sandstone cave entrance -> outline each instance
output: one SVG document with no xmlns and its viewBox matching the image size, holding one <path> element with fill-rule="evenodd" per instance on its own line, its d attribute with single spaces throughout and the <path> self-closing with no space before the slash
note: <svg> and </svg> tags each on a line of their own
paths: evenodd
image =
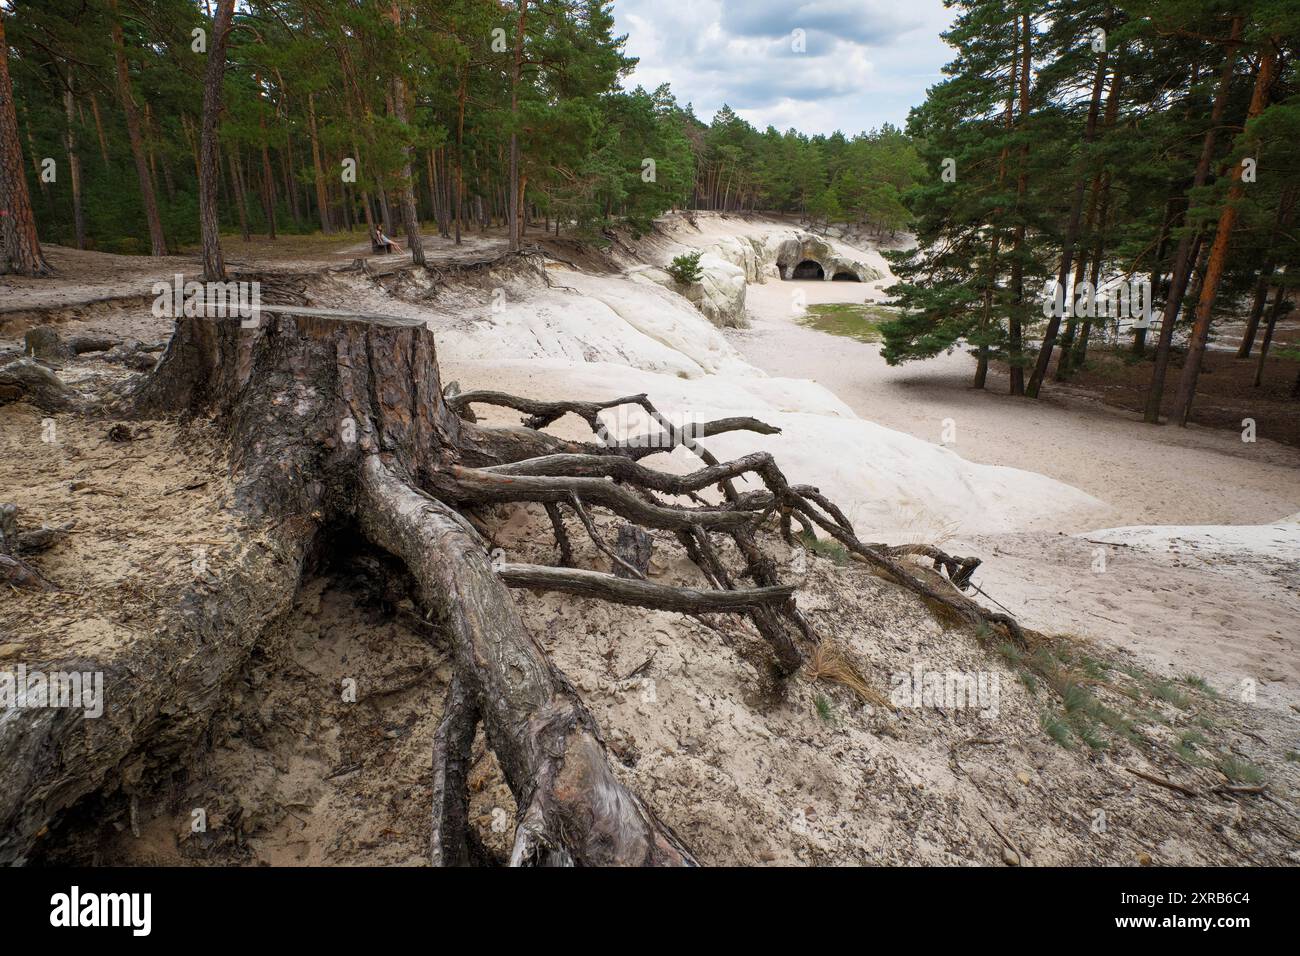
<svg viewBox="0 0 1300 956">
<path fill-rule="evenodd" d="M 795 280 L 804 279 L 810 279 L 823 280 L 825 277 L 824 269 L 819 263 L 813 260 L 804 260 L 797 264 L 791 274 L 791 278 Z"/>
<path fill-rule="evenodd" d="M 833 274 L 832 281 L 837 281 L 860 282 L 860 278 L 855 273 L 848 271 L 840 271 Z"/>
</svg>

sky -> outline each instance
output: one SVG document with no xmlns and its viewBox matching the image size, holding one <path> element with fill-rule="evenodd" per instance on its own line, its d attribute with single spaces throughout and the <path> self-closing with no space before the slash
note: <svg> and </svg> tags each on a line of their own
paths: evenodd
<svg viewBox="0 0 1300 956">
<path fill-rule="evenodd" d="M 771 124 L 781 130 L 793 127 L 807 134 L 843 132 L 849 135 L 889 122 L 901 127 L 911 106 L 923 102 L 926 89 L 941 78 L 940 69 L 954 53 L 939 37 L 953 17 L 938 0 L 613 0 L 617 31 L 628 35 L 626 53 L 641 60 L 625 86 L 652 89 L 667 81 L 680 104 L 693 103 L 698 117 L 707 122 L 724 102 L 760 130 Z"/>
</svg>

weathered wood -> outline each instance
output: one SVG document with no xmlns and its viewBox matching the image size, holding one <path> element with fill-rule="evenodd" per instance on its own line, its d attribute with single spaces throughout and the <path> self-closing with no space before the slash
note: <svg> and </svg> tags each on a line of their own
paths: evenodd
<svg viewBox="0 0 1300 956">
<path fill-rule="evenodd" d="M 357 515 L 365 535 L 403 560 L 418 582 L 423 604 L 444 615 L 452 638 L 458 676 L 473 687 L 492 747 L 521 809 L 512 864 L 576 863 L 583 865 L 692 865 L 695 860 L 679 839 L 642 800 L 621 784 L 613 773 L 595 722 L 569 683 L 561 677 L 526 629 L 491 565 L 482 539 L 444 504 L 416 491 L 376 454 L 363 464 Z"/>
<path fill-rule="evenodd" d="M 783 605 L 792 599 L 795 589 L 792 585 L 772 586 L 752 589 L 708 590 L 669 586 L 647 581 L 625 578 L 590 570 L 557 568 L 537 565 L 503 564 L 496 571 L 506 584 L 512 587 L 565 592 L 621 604 L 692 613 L 746 610 L 765 605 Z"/>
<path fill-rule="evenodd" d="M 480 717 L 478 705 L 463 679 L 456 673 L 447 692 L 442 719 L 436 732 L 433 751 L 433 806 L 431 840 L 431 861 L 433 866 L 467 866 L 474 862 L 475 851 L 469 819 L 468 778 L 471 763 L 470 754 Z"/>
<path fill-rule="evenodd" d="M 769 454 L 721 463 L 695 440 L 702 432 L 675 429 L 643 395 L 606 403 L 528 403 L 535 427 L 488 428 L 460 416 L 476 393 L 443 396 L 433 334 L 418 320 L 268 304 L 254 319 L 182 317 L 157 367 L 129 396 L 134 414 L 202 416 L 226 434 L 237 481 L 231 507 L 247 522 L 275 528 L 289 557 L 281 587 L 290 592 L 307 554 L 328 545 L 319 530 L 352 525 L 406 566 L 423 611 L 435 613 L 451 645 L 456 674 L 433 750 L 434 814 L 430 850 L 434 862 L 450 865 L 486 861 L 468 817 L 467 762 L 476 727 L 481 725 L 519 807 L 511 862 L 517 865 L 692 865 L 695 859 L 675 833 L 617 779 L 592 714 L 525 627 L 507 586 L 553 588 L 620 603 L 697 613 L 721 611 L 747 614 L 768 642 L 783 673 L 794 672 L 817 636 L 795 606 L 793 587 L 780 583 L 776 564 L 757 540 L 756 529 L 774 515 L 823 528 L 853 551 L 927 597 L 948 604 L 973 623 L 1016 623 L 989 613 L 944 583 L 923 582 L 885 549 L 859 542 L 846 518 L 812 487 L 791 487 Z M 459 508 L 509 502 L 543 503 L 554 522 L 561 505 L 574 508 L 598 546 L 620 566 L 643 573 L 649 557 L 645 527 L 673 531 L 712 589 L 678 588 L 591 571 L 513 565 L 494 571 L 483 538 Z M 688 476 L 665 475 L 637 464 L 646 448 L 562 441 L 539 430 L 562 406 L 600 427 L 596 412 L 628 401 L 638 404 L 671 441 L 693 450 L 705 466 Z M 76 399 L 48 370 L 25 358 L 0 367 L 0 401 L 7 372 L 20 368 L 10 380 L 57 386 L 53 396 Z M 601 542 L 587 507 L 603 507 L 626 519 L 622 556 Z M 732 574 L 709 539 L 712 532 L 730 536 L 745 565 Z M 774 431 L 754 419 L 734 418 L 712 423 L 713 433 L 739 428 Z M 738 493 L 731 481 L 752 473 L 763 489 Z M 241 633 L 267 617 L 260 608 L 245 608 Z M 724 503 L 709 505 L 696 493 L 716 484 Z M 658 495 L 689 499 L 691 506 L 670 503 Z M 734 587 L 742 576 L 755 582 L 752 589 Z"/>
<path fill-rule="evenodd" d="M 50 369 L 31 359 L 24 358 L 0 366 L 0 405 L 12 402 L 24 401 L 43 411 L 51 413 L 73 411 L 80 407 L 81 401 L 76 392 L 61 381 Z"/>
<path fill-rule="evenodd" d="M 56 328 L 47 325 L 29 329 L 24 336 L 24 350 L 26 355 L 39 360 L 49 362 L 65 362 L 87 352 L 105 352 L 117 346 L 121 340 L 113 336 L 87 334 L 64 337 Z"/>
</svg>

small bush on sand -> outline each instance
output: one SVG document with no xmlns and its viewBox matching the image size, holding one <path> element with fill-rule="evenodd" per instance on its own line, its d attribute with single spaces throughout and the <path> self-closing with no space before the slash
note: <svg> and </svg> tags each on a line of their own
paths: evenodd
<svg viewBox="0 0 1300 956">
<path fill-rule="evenodd" d="M 699 265 L 701 254 L 700 250 L 680 255 L 674 258 L 666 270 L 677 284 L 685 286 L 698 282 L 704 277 Z"/>
</svg>

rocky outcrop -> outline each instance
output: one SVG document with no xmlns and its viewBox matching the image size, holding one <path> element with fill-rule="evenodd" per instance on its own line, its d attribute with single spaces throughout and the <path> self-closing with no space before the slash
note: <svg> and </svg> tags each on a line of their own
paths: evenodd
<svg viewBox="0 0 1300 956">
<path fill-rule="evenodd" d="M 801 232 L 792 237 L 781 241 L 773 259 L 782 279 L 795 278 L 795 271 L 802 263 L 815 263 L 821 270 L 823 279 L 829 281 L 839 277 L 861 282 L 870 282 L 884 277 L 878 270 L 852 259 L 839 255 L 827 241 L 809 233 Z"/>
<path fill-rule="evenodd" d="M 748 325 L 745 315 L 746 289 L 749 280 L 747 270 L 730 261 L 712 253 L 706 253 L 701 256 L 699 265 L 702 276 L 700 280 L 685 287 L 675 281 L 663 268 L 649 267 L 632 270 L 633 277 L 647 279 L 663 287 L 679 293 L 698 308 L 713 325 L 722 328 L 742 328 Z"/>
</svg>

